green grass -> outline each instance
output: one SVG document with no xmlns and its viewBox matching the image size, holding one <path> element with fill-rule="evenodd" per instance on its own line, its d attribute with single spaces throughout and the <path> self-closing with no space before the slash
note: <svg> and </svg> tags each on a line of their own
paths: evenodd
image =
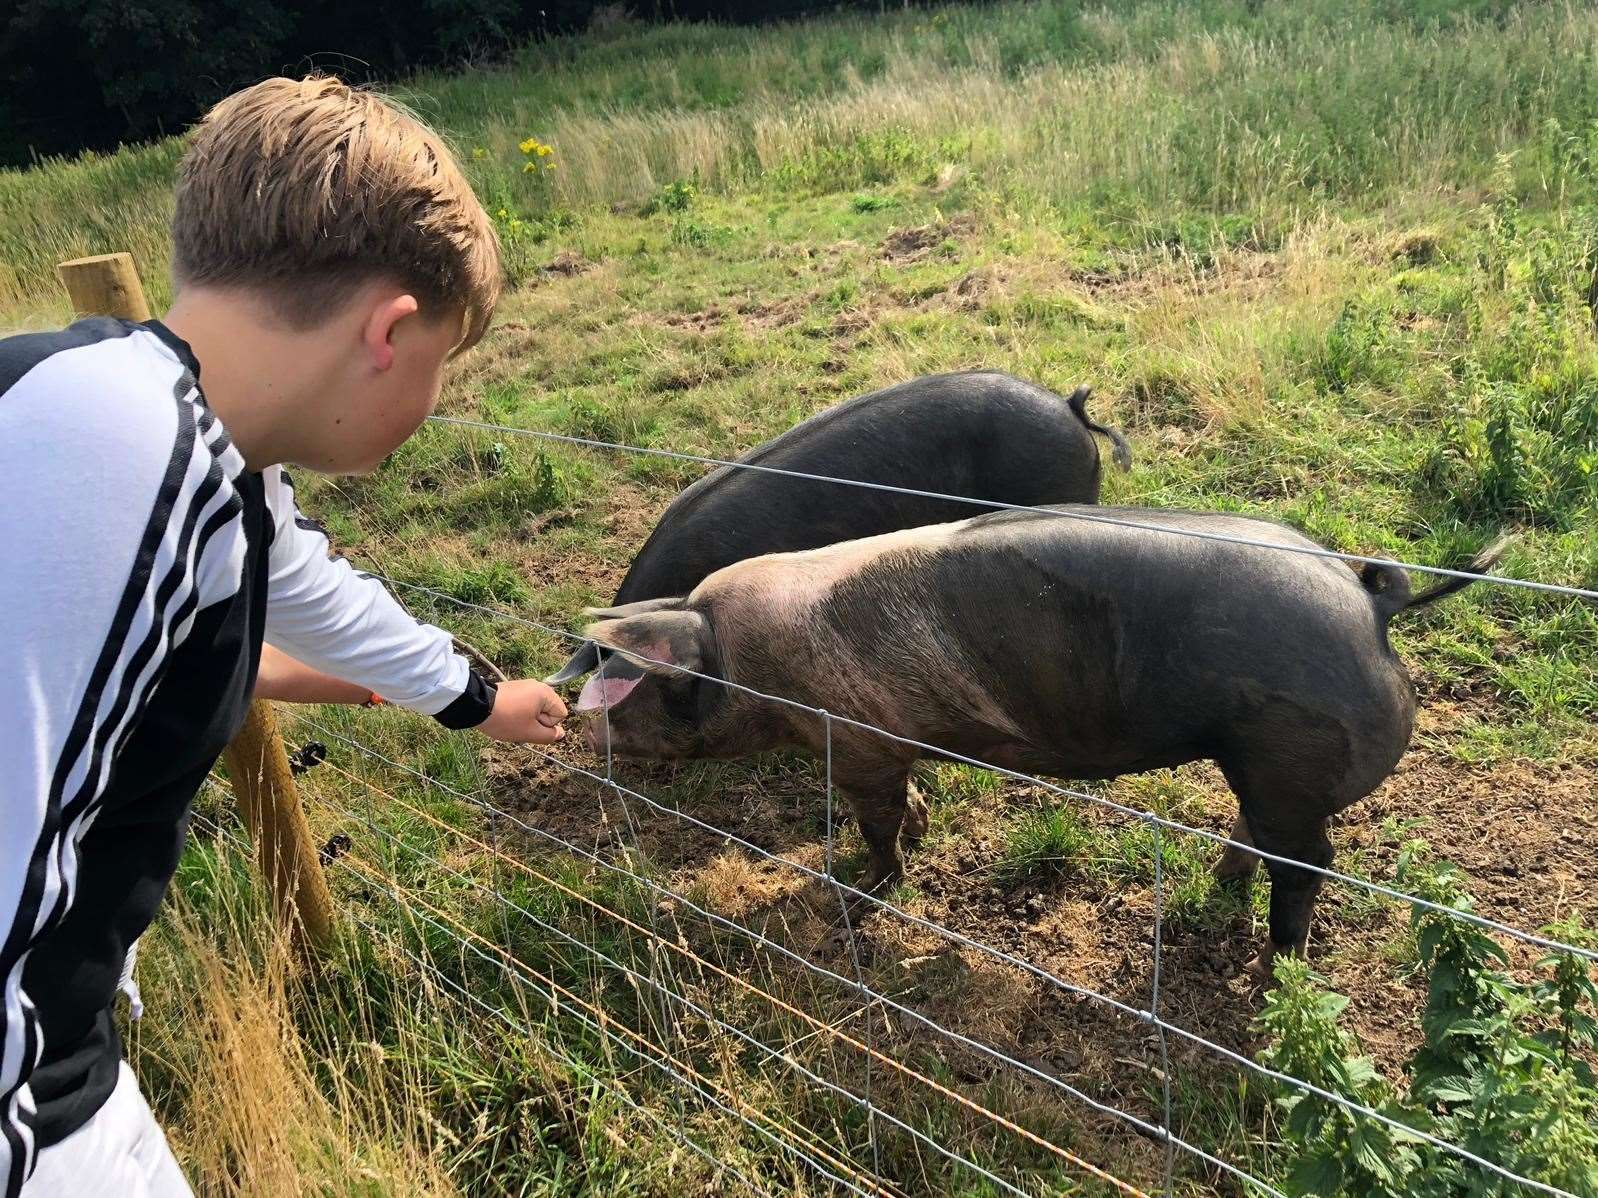
<svg viewBox="0 0 1598 1198">
<path fill-rule="evenodd" d="M 1286 520 L 1335 549 L 1451 565 L 1506 528 L 1517 538 L 1501 570 L 1525 578 L 1598 587 L 1598 348 L 1590 290 L 1598 262 L 1598 14 L 1564 3 L 1115 1 L 1093 8 L 1034 2 L 841 17 L 756 29 L 627 25 L 533 47 L 507 67 L 412 81 L 403 97 L 452 136 L 500 228 L 515 281 L 497 327 L 451 376 L 443 411 L 522 428 L 718 457 L 738 454 L 831 403 L 923 372 L 991 365 L 1063 390 L 1092 383 L 1094 415 L 1132 436 L 1134 470 L 1106 475 L 1106 501 L 1252 512 Z M 714 1183 L 709 1169 L 617 1099 L 616 1088 L 676 1125 L 679 1091 L 553 1006 L 334 866 L 341 908 L 371 924 L 312 982 L 277 963 L 247 868 L 225 844 L 194 845 L 144 973 L 153 1004 L 132 1051 L 185 1161 L 207 1188 L 273 1194 L 314 1176 L 332 1193 L 694 1193 Z M 431 424 L 369 479 L 298 480 L 304 503 L 362 565 L 558 630 L 610 595 L 658 511 L 697 465 Z M 658 1005 L 639 987 L 421 855 L 431 856 L 624 964 L 661 970 L 720 1015 L 827 1076 L 863 1086 L 859 1055 L 769 1005 L 471 843 L 487 840 L 635 923 L 664 922 L 699 954 L 843 1029 L 860 1026 L 847 998 L 733 937 L 396 771 L 374 768 L 368 780 L 457 830 L 451 833 L 327 770 L 306 779 L 313 823 L 479 934 L 663 1044 Z M 1460 772 L 1592 763 L 1598 696 L 1598 609 L 1554 596 L 1479 586 L 1392 627 L 1426 705 L 1417 746 Z M 1146 824 L 1108 822 L 1067 801 L 1043 804 L 989 772 L 942 764 L 918 772 L 932 810 L 925 852 L 941 872 L 912 872 L 896 899 L 984 938 L 1019 935 L 990 902 L 1151 901 L 1155 845 Z M 34 328 L 67 317 L 52 268 L 76 253 L 133 250 L 155 303 L 162 303 L 175 142 L 0 175 L 0 325 Z M 632 838 L 612 801 L 395 712 L 318 715 L 390 756 L 618 860 Z M 868 922 L 867 980 L 1003 1047 L 1074 1034 L 1029 983 Z M 820 862 L 821 773 L 786 756 L 752 766 L 702 763 L 637 773 L 638 788 L 773 850 Z M 669 816 L 644 819 L 645 873 L 810 955 L 826 942 L 837 896 L 811 893 L 729 845 L 687 844 Z M 690 1018 L 669 1041 L 730 1091 L 864 1169 L 872 1159 L 859 1112 Z M 1155 1149 L 901 1029 L 894 1056 L 1144 1184 L 1160 1182 Z M 1229 1071 L 1185 1061 L 1174 1096 L 1185 1138 L 1268 1174 L 1273 1136 L 1261 1099 Z M 1237 943 L 1263 915 L 1263 883 L 1244 902 L 1209 883 L 1213 847 L 1172 835 L 1160 843 L 1167 915 L 1184 942 Z M 1068 1193 L 1097 1193 L 1054 1158 L 874 1070 L 875 1094 L 1003 1174 Z M 570 647 L 556 634 L 402 591 L 417 615 L 444 623 L 515 675 L 547 674 Z M 1216 778 L 1163 771 L 1105 785 L 1112 800 L 1224 832 L 1231 810 Z M 690 1105 L 686 1128 L 779 1194 L 822 1189 L 736 1121 Z M 883 1169 L 911 1193 L 987 1192 L 899 1134 L 882 1134 Z M 1133 1030 L 1073 1079 L 1157 1117 L 1159 1095 L 1123 1062 L 1147 1051 Z M 1414 946 L 1391 937 L 1350 956 L 1357 1006 L 1394 1001 Z M 245 1114 L 267 1076 L 291 1133 L 252 1147 Z M 1351 892 L 1323 901 L 1342 935 L 1391 918 L 1385 905 Z M 529 1031 L 511 1032 L 409 961 L 415 951 Z M 1184 1160 L 1177 1193 L 1229 1194 L 1221 1179 Z M 1381 837 L 1345 864 L 1384 881 L 1391 845 Z M 523 173 L 519 140 L 551 143 L 556 169 Z M 836 845 L 845 878 L 864 862 L 852 827 Z M 222 1069 L 210 1047 L 235 1041 L 252 1069 Z M 219 1023 L 197 1036 L 192 1012 L 213 1007 Z"/>
</svg>

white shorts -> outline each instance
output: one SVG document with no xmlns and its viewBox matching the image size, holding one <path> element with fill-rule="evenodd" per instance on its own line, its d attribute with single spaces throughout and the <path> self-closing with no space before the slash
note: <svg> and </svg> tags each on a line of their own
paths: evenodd
<svg viewBox="0 0 1598 1198">
<path fill-rule="evenodd" d="M 85 1125 L 60 1142 L 39 1152 L 33 1175 L 22 1189 L 22 1198 L 77 1198 L 91 1194 L 113 1195 L 117 1198 L 192 1198 L 192 1192 L 126 1061 L 121 1061 L 114 1092 Z"/>
</svg>

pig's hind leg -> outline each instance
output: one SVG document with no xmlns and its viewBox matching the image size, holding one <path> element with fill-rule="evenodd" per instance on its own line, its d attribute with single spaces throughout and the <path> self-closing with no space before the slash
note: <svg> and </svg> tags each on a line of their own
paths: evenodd
<svg viewBox="0 0 1598 1198">
<path fill-rule="evenodd" d="M 925 804 L 920 804 L 919 818 L 911 813 L 908 770 L 895 764 L 891 770 L 880 766 L 869 771 L 839 770 L 838 788 L 846 799 L 867 845 L 869 856 L 868 871 L 857 887 L 871 893 L 885 888 L 903 876 L 903 863 L 900 851 L 900 836 L 902 828 L 914 835 L 925 830 Z"/>
<path fill-rule="evenodd" d="M 1269 940 L 1250 967 L 1253 972 L 1269 977 L 1275 955 L 1280 952 L 1302 953 L 1307 946 L 1312 911 L 1324 879 L 1320 873 L 1281 861 L 1266 860 L 1266 868 L 1270 878 Z M 1272 821 L 1250 811 L 1247 818 L 1256 846 L 1264 852 L 1320 869 L 1330 868 L 1334 851 L 1327 833 L 1329 824 L 1327 817 L 1289 818 Z"/>
<path fill-rule="evenodd" d="M 904 874 L 899 845 L 901 828 L 913 839 L 925 831 L 926 807 L 918 796 L 912 797 L 909 782 L 915 755 L 874 733 L 856 727 L 834 727 L 831 736 L 831 783 L 845 800 L 860 829 L 869 851 L 868 871 L 856 886 L 866 892 L 885 888 Z"/>
<path fill-rule="evenodd" d="M 868 872 L 859 887 L 869 892 L 885 889 L 903 876 L 903 863 L 899 845 L 900 832 L 906 817 L 906 802 L 902 789 L 897 799 L 882 794 L 864 799 L 848 796 L 869 852 Z"/>
<path fill-rule="evenodd" d="M 1328 836 L 1329 816 L 1346 804 L 1337 801 L 1326 787 L 1335 791 L 1343 773 L 1334 763 L 1307 759 L 1306 755 L 1269 753 L 1254 756 L 1252 760 L 1224 762 L 1222 770 L 1239 799 L 1240 813 L 1231 838 L 1242 844 L 1251 844 L 1267 857 L 1264 862 L 1270 880 L 1269 939 L 1249 969 L 1268 977 L 1276 952 L 1303 952 L 1307 945 L 1311 916 L 1324 877 L 1315 870 L 1330 868 L 1334 853 Z M 1219 881 L 1244 881 L 1253 873 L 1261 859 L 1243 849 L 1227 846 L 1214 870 Z"/>
</svg>

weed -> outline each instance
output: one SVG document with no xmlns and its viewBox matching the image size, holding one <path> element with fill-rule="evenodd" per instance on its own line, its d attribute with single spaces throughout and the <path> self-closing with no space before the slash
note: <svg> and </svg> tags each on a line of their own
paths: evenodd
<svg viewBox="0 0 1598 1198">
<path fill-rule="evenodd" d="M 1327 990 L 1301 959 L 1282 959 L 1258 1025 L 1273 1041 L 1261 1058 L 1267 1065 L 1346 1099 L 1376 1109 L 1394 1123 L 1381 1123 L 1284 1083 L 1277 1100 L 1290 1159 L 1283 1184 L 1294 1195 L 1346 1194 L 1354 1198 L 1475 1195 L 1490 1184 L 1477 1167 L 1411 1133 L 1410 1128 L 1458 1145 L 1536 1181 L 1573 1192 L 1588 1192 L 1598 1183 L 1598 1082 L 1584 1054 L 1598 1047 L 1598 990 L 1585 959 L 1557 950 L 1538 963 L 1543 976 L 1530 984 L 1510 977 L 1506 952 L 1485 931 L 1448 914 L 1472 910 L 1472 900 L 1454 867 L 1429 860 L 1418 842 L 1405 849 L 1397 876 L 1401 887 L 1443 907 L 1443 913 L 1415 907 L 1412 920 L 1429 993 L 1420 1019 L 1425 1041 L 1406 1066 L 1401 1088 L 1383 1078 L 1340 1024 L 1348 999 Z M 1596 941 L 1574 918 L 1544 932 L 1583 947 Z"/>
<path fill-rule="evenodd" d="M 1063 874 L 1084 868 L 1084 858 L 1103 847 L 1099 834 L 1082 820 L 1081 814 L 1070 806 L 1059 805 L 1027 813 L 1009 829 L 1003 856 L 995 868 L 995 876 L 1003 884 L 1012 885 L 1038 877 Z"/>
<path fill-rule="evenodd" d="M 856 194 L 850 201 L 851 210 L 856 213 L 871 213 L 885 210 L 896 206 L 897 201 L 888 196 L 877 194 Z"/>
<path fill-rule="evenodd" d="M 694 183 L 686 180 L 678 180 L 664 186 L 651 199 L 642 211 L 641 215 L 648 216 L 658 213 L 679 214 L 687 212 L 694 206 L 699 194 L 699 189 Z"/>
</svg>

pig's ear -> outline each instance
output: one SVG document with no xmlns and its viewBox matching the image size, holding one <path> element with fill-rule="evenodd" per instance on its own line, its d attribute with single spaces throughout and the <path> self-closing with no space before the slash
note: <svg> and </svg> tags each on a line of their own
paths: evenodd
<svg viewBox="0 0 1598 1198">
<path fill-rule="evenodd" d="M 610 607 L 592 607 L 583 609 L 584 616 L 592 620 L 614 620 L 657 611 L 681 610 L 687 600 L 681 597 L 648 599 Z"/>
<path fill-rule="evenodd" d="M 585 637 L 621 654 L 626 659 L 648 672 L 670 675 L 682 670 L 698 673 L 704 672 L 706 655 L 704 649 L 710 634 L 709 623 L 701 613 L 690 610 L 662 610 L 643 612 L 613 619 L 603 619 L 585 629 Z"/>
</svg>

